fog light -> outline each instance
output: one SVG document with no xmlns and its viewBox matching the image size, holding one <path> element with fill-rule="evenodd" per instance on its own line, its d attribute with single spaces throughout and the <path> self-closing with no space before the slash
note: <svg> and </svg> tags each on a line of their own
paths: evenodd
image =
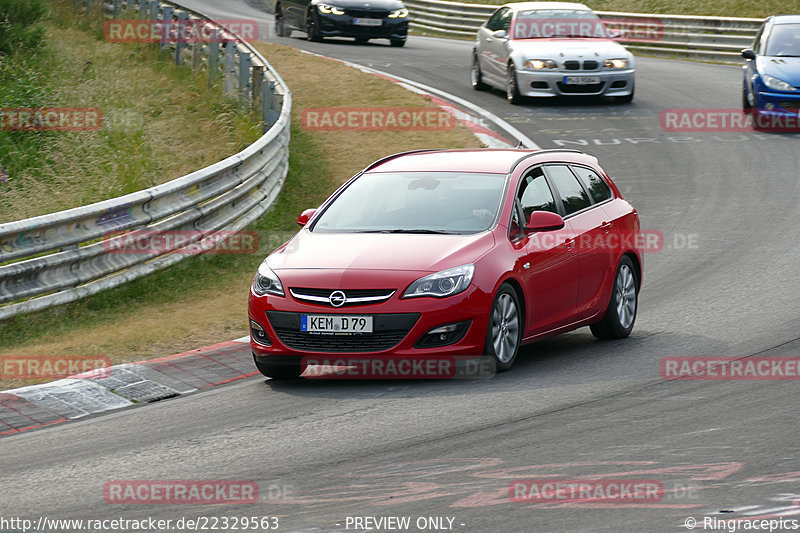
<svg viewBox="0 0 800 533">
<path fill-rule="evenodd" d="M 267 346 L 271 346 L 271 342 L 265 330 L 259 323 L 254 320 L 250 319 L 250 325 L 251 337 L 258 343 Z"/>
<path fill-rule="evenodd" d="M 774 110 L 775 107 L 773 103 L 768 102 L 768 103 L 764 104 L 766 105 L 764 106 L 766 110 Z"/>
<path fill-rule="evenodd" d="M 459 342 L 465 335 L 468 330 L 471 323 L 470 321 L 466 321 L 442 326 L 433 329 L 424 334 L 417 342 L 415 348 L 425 348 L 445 346 Z"/>
</svg>

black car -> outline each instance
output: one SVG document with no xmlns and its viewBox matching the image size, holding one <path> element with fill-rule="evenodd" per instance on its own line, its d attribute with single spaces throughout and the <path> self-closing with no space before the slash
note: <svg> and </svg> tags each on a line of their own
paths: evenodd
<svg viewBox="0 0 800 533">
<path fill-rule="evenodd" d="M 401 0 L 276 0 L 274 6 L 276 32 L 278 36 L 289 37 L 294 29 L 306 32 L 310 41 L 320 41 L 324 38 L 333 36 L 354 37 L 357 42 L 365 42 L 370 39 L 381 38 L 389 39 L 392 46 L 400 47 L 405 44 L 408 28 L 408 12 Z"/>
</svg>

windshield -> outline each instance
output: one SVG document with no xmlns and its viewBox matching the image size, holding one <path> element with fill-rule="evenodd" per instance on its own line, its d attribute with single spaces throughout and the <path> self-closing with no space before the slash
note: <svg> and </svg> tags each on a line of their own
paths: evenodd
<svg viewBox="0 0 800 533">
<path fill-rule="evenodd" d="M 766 57 L 767 56 L 800 57 L 800 24 L 780 24 L 774 26 L 769 37 L 765 52 Z"/>
<path fill-rule="evenodd" d="M 497 214 L 502 196 L 506 176 L 502 174 L 444 172 L 409 172 L 405 173 L 367 173 L 357 179 L 340 194 L 318 219 L 313 228 L 313 232 L 375 232 L 398 233 L 447 233 L 457 234 L 474 233 L 486 230 L 491 227 Z"/>
<path fill-rule="evenodd" d="M 598 16 L 590 10 L 528 10 L 518 12 L 513 25 L 511 39 L 549 38 L 558 37 L 610 38 L 608 30 Z"/>
</svg>

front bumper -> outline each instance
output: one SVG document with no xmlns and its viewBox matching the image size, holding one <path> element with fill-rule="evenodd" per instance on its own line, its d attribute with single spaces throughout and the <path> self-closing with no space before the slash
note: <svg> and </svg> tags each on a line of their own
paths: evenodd
<svg viewBox="0 0 800 533">
<path fill-rule="evenodd" d="M 590 96 L 594 95 L 613 96 L 626 96 L 632 94 L 634 87 L 634 69 L 611 71 L 571 71 L 561 70 L 553 71 L 517 69 L 517 79 L 519 91 L 523 96 L 536 97 L 576 96 Z M 568 77 L 599 77 L 599 83 L 584 85 L 567 84 L 564 79 Z"/>
<path fill-rule="evenodd" d="M 383 303 L 336 308 L 297 301 L 289 294 L 285 297 L 257 295 L 250 291 L 249 318 L 261 325 L 269 340 L 255 340 L 251 327 L 251 347 L 257 359 L 266 360 L 273 358 L 284 360 L 287 356 L 299 358 L 311 356 L 339 354 L 365 356 L 433 357 L 445 355 L 462 355 L 477 356 L 483 354 L 488 322 L 488 311 L 491 305 L 491 296 L 473 285 L 466 292 L 450 297 L 440 299 L 429 297 L 402 299 L 398 293 Z M 373 317 L 373 333 L 361 335 L 316 335 L 300 331 L 301 314 L 322 315 L 368 315 Z M 421 339 L 433 329 L 457 323 L 467 323 L 465 332 L 449 345 L 432 347 L 416 347 Z"/>
<path fill-rule="evenodd" d="M 337 36 L 363 38 L 387 38 L 393 40 L 405 40 L 408 32 L 408 17 L 396 18 L 381 17 L 381 26 L 373 26 L 355 25 L 354 20 L 358 18 L 349 14 L 337 15 L 319 13 L 320 30 L 323 36 Z M 368 15 L 363 18 L 376 18 Z"/>
</svg>

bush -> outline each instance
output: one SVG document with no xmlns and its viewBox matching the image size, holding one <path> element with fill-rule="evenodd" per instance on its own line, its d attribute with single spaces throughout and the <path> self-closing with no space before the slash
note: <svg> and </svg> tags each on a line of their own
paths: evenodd
<svg viewBox="0 0 800 533">
<path fill-rule="evenodd" d="M 44 38 L 44 28 L 34 25 L 45 15 L 45 7 L 42 0 L 0 0 L 0 54 L 8 55 L 18 50 L 25 50 L 38 48 Z"/>
</svg>

